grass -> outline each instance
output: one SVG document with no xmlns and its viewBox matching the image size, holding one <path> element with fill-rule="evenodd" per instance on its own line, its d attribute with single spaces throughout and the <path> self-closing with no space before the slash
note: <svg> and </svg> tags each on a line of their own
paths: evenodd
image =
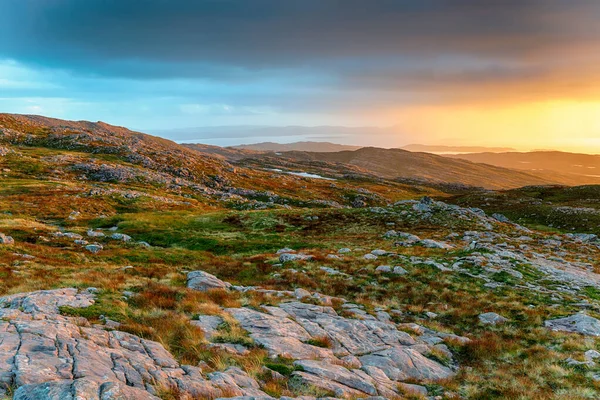
<svg viewBox="0 0 600 400">
<path fill-rule="evenodd" d="M 452 231 L 482 230 L 470 220 L 459 220 L 440 211 L 427 220 L 404 214 L 410 207 L 392 207 L 387 214 L 377 214 L 365 209 L 332 209 L 322 208 L 232 211 L 191 193 L 169 193 L 144 185 L 134 188 L 149 195 L 140 200 L 127 199 L 116 193 L 85 197 L 92 189 L 126 189 L 117 185 L 61 180 L 37 180 L 35 175 L 47 173 L 40 166 L 27 171 L 23 163 L 57 154 L 33 148 L 22 151 L 30 158 L 9 160 L 14 171 L 0 186 L 0 225 L 0 231 L 15 237 L 16 245 L 0 248 L 0 295 L 61 287 L 97 287 L 100 291 L 95 305 L 82 309 L 61 307 L 62 314 L 85 318 L 94 323 L 101 322 L 101 316 L 120 322 L 122 330 L 162 343 L 179 361 L 194 365 L 204 362 L 208 371 L 236 365 L 264 381 L 262 389 L 273 395 L 328 394 L 313 387 L 303 387 L 289 378 L 296 369 L 287 359 L 271 359 L 236 322 L 228 319 L 211 341 L 244 344 L 251 352 L 246 356 L 236 356 L 209 345 L 202 331 L 188 322 L 200 314 L 224 316 L 222 308 L 276 304 L 282 300 L 263 295 L 221 291 L 197 293 L 184 287 L 187 271 L 202 269 L 232 283 L 287 290 L 299 287 L 363 304 L 370 313 L 377 307 L 401 310 L 403 315 L 394 319 L 400 322 L 414 322 L 438 330 L 470 337 L 469 344 L 446 340 L 461 366 L 457 377 L 438 383 L 437 391 L 456 394 L 467 399 L 590 399 L 600 389 L 589 375 L 594 372 L 565 366 L 564 359 L 580 357 L 587 349 L 600 348 L 599 340 L 551 332 L 543 328 L 543 320 L 575 312 L 573 304 L 584 298 L 597 305 L 600 293 L 595 287 L 584 287 L 580 297 L 566 294 L 559 301 L 546 293 L 529 292 L 514 286 L 524 283 L 506 272 L 496 272 L 491 278 L 504 286 L 490 291 L 481 279 L 453 272 L 442 272 L 431 266 L 383 258 L 373 264 L 362 259 L 362 255 L 376 248 L 390 249 L 408 257 L 424 257 L 450 263 L 453 257 L 466 257 L 476 252 L 457 249 L 451 252 L 420 247 L 398 248 L 380 236 L 389 229 L 412 232 L 422 237 L 442 239 Z M 66 238 L 56 239 L 50 234 L 61 228 L 84 234 L 90 228 L 106 229 L 115 226 L 138 241 L 148 241 L 152 248 L 97 238 L 106 248 L 94 256 Z M 277 266 L 276 250 L 288 247 L 314 255 L 316 260 Z M 499 312 L 511 322 L 495 328 L 478 324 L 477 314 L 489 311 Z M 337 182 L 349 194 L 360 184 L 383 195 L 396 187 L 372 182 Z M 575 204 L 577 196 L 592 195 L 586 192 L 563 197 L 558 191 L 540 194 L 517 193 L 521 196 L 541 196 L 558 204 Z M 525 263 L 514 265 L 524 276 L 523 280 L 546 285 L 540 272 Z M 378 264 L 404 265 L 409 273 L 402 276 L 374 274 L 374 269 Z M 363 248 L 337 261 L 326 256 L 342 247 Z M 331 347 L 329 338 L 314 338 L 309 344 L 326 348 Z M 160 392 L 164 399 L 179 398 L 173 388 L 162 388 Z M 443 363 L 450 362 L 443 352 L 435 350 L 428 356 Z M 319 267 L 328 266 L 353 277 L 326 274 Z M 188 205 L 162 202 L 151 196 L 190 201 Z M 516 215 L 526 215 L 532 208 L 510 204 Z M 485 272 L 485 268 L 466 264 L 462 266 L 478 276 Z M 305 190 L 329 194 L 327 186 L 308 186 Z M 489 207 L 512 218 L 498 202 Z M 427 310 L 439 314 L 433 321 L 423 318 Z M 300 191 L 281 187 L 282 196 Z M 284 376 L 275 379 L 263 366 Z M 68 219 L 72 211 L 81 211 L 78 219 Z M 25 259 L 18 254 L 32 254 L 36 259 Z M 135 296 L 123 298 L 123 291 L 133 292 Z M 553 233 L 538 233 L 543 240 Z M 392 196 L 407 196 L 407 191 Z M 530 218 L 532 224 L 542 217 Z"/>
</svg>

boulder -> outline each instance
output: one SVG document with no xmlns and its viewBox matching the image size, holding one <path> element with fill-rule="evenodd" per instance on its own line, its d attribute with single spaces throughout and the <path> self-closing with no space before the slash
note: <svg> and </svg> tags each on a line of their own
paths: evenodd
<svg viewBox="0 0 600 400">
<path fill-rule="evenodd" d="M 227 289 L 231 287 L 230 283 L 222 281 L 213 275 L 203 271 L 192 271 L 187 274 L 187 287 L 194 290 L 201 291 L 207 291 L 213 289 Z"/>
</svg>

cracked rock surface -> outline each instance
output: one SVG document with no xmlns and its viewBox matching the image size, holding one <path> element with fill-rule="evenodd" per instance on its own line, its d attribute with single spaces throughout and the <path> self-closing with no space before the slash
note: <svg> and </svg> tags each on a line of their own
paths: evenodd
<svg viewBox="0 0 600 400">
<path fill-rule="evenodd" d="M 425 383 L 447 378 L 455 375 L 456 365 L 451 361 L 452 356 L 442 342 L 444 338 L 435 336 L 435 341 L 428 336 L 414 338 L 387 318 L 378 319 L 348 303 L 346 309 L 353 317 L 345 317 L 337 313 L 334 308 L 321 304 L 305 303 L 295 299 L 317 299 L 313 295 L 301 296 L 294 292 L 282 291 L 276 294 L 288 298 L 276 306 L 263 306 L 258 309 L 249 307 L 229 308 L 223 310 L 236 320 L 256 343 L 264 347 L 272 358 L 282 357 L 294 360 L 297 370 L 292 373 L 291 380 L 296 384 L 312 386 L 334 393 L 338 398 L 348 398 L 373 396 L 398 397 L 404 391 L 428 394 L 424 386 L 414 385 L 415 381 Z M 444 365 L 429 357 L 434 346 L 442 346 L 449 355 L 449 365 Z M 214 330 L 213 321 L 206 316 L 200 316 L 198 320 L 192 322 L 206 331 Z M 249 288 L 237 287 L 236 290 L 253 290 Z"/>
<path fill-rule="evenodd" d="M 17 400 L 74 400 L 159 399 L 155 395 L 155 388 L 160 386 L 173 387 L 198 398 L 217 398 L 226 393 L 238 396 L 266 396 L 258 387 L 249 376 L 236 367 L 204 377 L 199 367 L 180 365 L 162 345 L 124 332 L 103 330 L 101 327 L 79 326 L 80 319 L 60 315 L 59 306 L 86 307 L 94 303 L 93 294 L 80 292 L 73 288 L 19 294 L 0 298 L 0 396 L 3 388 L 16 387 L 13 398 Z"/>
</svg>

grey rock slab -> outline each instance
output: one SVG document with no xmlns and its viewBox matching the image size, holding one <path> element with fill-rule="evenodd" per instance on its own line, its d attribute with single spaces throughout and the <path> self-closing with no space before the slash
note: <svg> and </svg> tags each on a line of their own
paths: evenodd
<svg viewBox="0 0 600 400">
<path fill-rule="evenodd" d="M 376 388 L 373 384 L 371 378 L 367 380 L 355 373 L 341 366 L 328 363 L 323 361 L 311 360 L 301 360 L 294 363 L 296 366 L 300 366 L 304 372 L 308 372 L 321 378 L 333 381 L 370 395 L 377 395 L 378 393 Z"/>
<path fill-rule="evenodd" d="M 277 336 L 287 338 L 294 338 L 303 341 L 309 340 L 311 336 L 302 326 L 288 318 L 282 318 L 260 312 L 247 308 L 231 308 L 226 310 L 239 322 L 242 327 L 252 334 L 267 336 Z"/>
<path fill-rule="evenodd" d="M 152 394 L 154 385 L 175 387 L 186 395 L 202 398 L 214 398 L 239 388 L 238 383 L 244 378 L 235 371 L 237 382 L 230 387 L 218 386 L 203 378 L 199 369 L 189 366 L 180 366 L 171 354 L 159 343 L 143 339 L 129 333 L 105 330 L 102 326 L 83 326 L 79 319 L 60 315 L 60 306 L 86 307 L 94 303 L 93 294 L 88 291 L 80 292 L 72 288 L 17 294 L 0 298 L 0 384 L 16 385 L 15 399 L 79 400 L 158 399 Z M 250 394 L 259 394 L 249 380 L 244 380 Z"/>
<path fill-rule="evenodd" d="M 444 379 L 454 375 L 454 372 L 449 368 L 433 360 L 427 358 L 415 350 L 407 347 L 395 347 L 389 349 L 359 357 L 363 367 L 370 366 L 376 367 L 382 370 L 391 380 L 400 381 L 409 379 L 426 380 L 435 380 Z"/>
<path fill-rule="evenodd" d="M 318 347 L 304 343 L 296 338 L 254 334 L 250 335 L 255 341 L 263 346 L 268 352 L 270 357 L 275 357 L 280 356 L 295 359 L 335 359 L 332 349 Z"/>
<path fill-rule="evenodd" d="M 578 333 L 587 336 L 600 336 L 600 321 L 583 313 L 579 313 L 568 317 L 545 321 L 545 326 L 554 331 L 562 331 Z"/>
<path fill-rule="evenodd" d="M 209 340 L 216 332 L 219 326 L 224 322 L 223 318 L 219 316 L 205 315 L 200 315 L 197 320 L 190 321 L 190 325 L 191 324 L 200 328 L 204 333 L 205 338 Z"/>
<path fill-rule="evenodd" d="M 337 398 L 364 397 L 365 393 L 334 381 L 328 379 L 324 379 L 316 375 L 305 372 L 296 371 L 292 375 L 292 380 L 298 382 L 302 385 L 306 385 L 322 389 L 328 391 L 333 392 Z"/>
</svg>

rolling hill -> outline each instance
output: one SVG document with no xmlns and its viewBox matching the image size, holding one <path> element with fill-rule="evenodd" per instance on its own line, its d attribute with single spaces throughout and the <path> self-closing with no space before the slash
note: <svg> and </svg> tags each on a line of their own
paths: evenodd
<svg viewBox="0 0 600 400">
<path fill-rule="evenodd" d="M 552 177 L 561 183 L 571 185 L 600 184 L 600 155 L 585 154 L 554 151 L 534 151 L 532 152 L 515 152 L 493 153 L 490 152 L 467 154 L 446 155 L 446 157 L 467 160 L 478 163 L 482 162 L 500 167 L 526 171 L 533 174 L 547 178 Z"/>
<path fill-rule="evenodd" d="M 377 176 L 389 179 L 403 178 L 416 179 L 437 183 L 454 183 L 491 189 L 512 188 L 529 185 L 544 185 L 558 182 L 552 180 L 539 177 L 532 174 L 500 167 L 457 159 L 449 158 L 427 153 L 416 153 L 398 149 L 385 149 L 369 147 L 353 151 L 346 151 L 330 153 L 298 152 L 289 152 L 281 153 L 280 158 L 288 162 L 291 160 L 309 165 L 319 162 L 333 163 L 342 169 L 348 165 Z"/>
</svg>

